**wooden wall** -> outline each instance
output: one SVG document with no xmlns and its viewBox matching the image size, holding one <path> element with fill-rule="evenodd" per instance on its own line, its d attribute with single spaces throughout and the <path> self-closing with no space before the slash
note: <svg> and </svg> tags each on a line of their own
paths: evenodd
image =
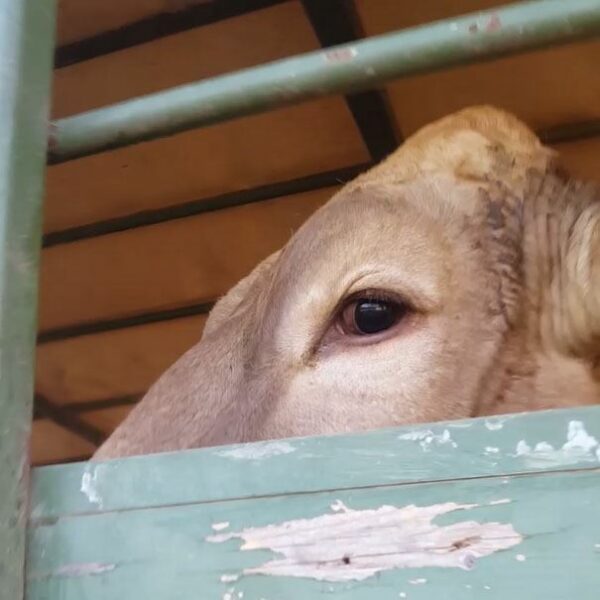
<svg viewBox="0 0 600 600">
<path fill-rule="evenodd" d="M 267 199 L 221 210 L 202 209 L 225 195 L 302 179 L 370 162 L 372 158 L 351 111 L 343 96 L 311 102 L 53 166 L 48 169 L 44 227 L 49 244 L 43 249 L 36 384 L 39 395 L 107 435 L 157 376 L 200 337 L 205 316 L 188 308 L 215 300 L 265 256 L 285 243 L 293 231 L 338 188 L 334 177 L 327 185 L 298 193 L 266 194 Z M 319 48 L 318 36 L 300 0 L 261 3 L 266 8 L 186 29 L 187 25 L 167 36 L 158 26 L 156 39 L 66 64 L 55 70 L 53 116 L 60 117 L 182 84 Z M 595 41 L 392 82 L 381 91 L 390 127 L 399 140 L 434 118 L 466 105 L 487 102 L 505 106 L 541 130 L 564 124 L 600 119 L 600 44 Z M 175 15 L 191 15 L 203 3 L 190 0 L 60 0 L 59 45 L 72 51 L 92 37 L 102 44 L 152 23 L 168 22 Z M 383 0 L 355 0 L 356 31 L 372 35 L 498 4 L 489 0 L 441 0 L 434 2 Z M 32 448 L 33 462 L 59 461 L 88 456 L 94 447 L 74 433 L 44 418 L 35 421 Z M 560 144 L 566 163 L 580 176 L 597 177 L 600 137 Z M 188 203 L 195 203 L 195 214 L 186 218 L 169 219 L 167 210 Z M 146 217 L 161 213 L 157 223 Z"/>
</svg>

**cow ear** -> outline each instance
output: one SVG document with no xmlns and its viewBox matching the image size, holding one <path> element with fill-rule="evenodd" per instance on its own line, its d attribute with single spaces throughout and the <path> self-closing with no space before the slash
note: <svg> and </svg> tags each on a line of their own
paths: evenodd
<svg viewBox="0 0 600 600">
<path fill-rule="evenodd" d="M 281 253 L 281 249 L 269 256 L 256 266 L 251 273 L 241 280 L 222 297 L 215 305 L 211 311 L 206 322 L 203 332 L 202 339 L 209 335 L 234 315 L 237 309 L 241 307 L 249 296 L 266 282 L 268 276 Z"/>
<path fill-rule="evenodd" d="M 526 223 L 525 251 L 529 256 L 529 297 L 538 314 L 542 344 L 547 345 L 549 341 L 560 352 L 585 360 L 593 364 L 600 358 L 600 188 L 591 184 L 552 175 L 546 176 L 533 202 L 526 200 Z"/>
<path fill-rule="evenodd" d="M 579 213 L 565 234 L 567 238 L 563 240 L 566 251 L 565 260 L 561 266 L 563 281 L 563 292 L 568 320 L 570 324 L 565 341 L 570 352 L 579 357 L 596 361 L 600 356 L 600 189 L 578 183 L 570 184 L 570 200 L 572 205 L 580 207 Z"/>
</svg>

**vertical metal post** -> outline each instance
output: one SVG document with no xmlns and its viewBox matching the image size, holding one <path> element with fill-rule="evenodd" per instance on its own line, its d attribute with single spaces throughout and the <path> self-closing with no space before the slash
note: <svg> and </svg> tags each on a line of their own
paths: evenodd
<svg viewBox="0 0 600 600">
<path fill-rule="evenodd" d="M 24 597 L 25 532 L 27 512 L 28 447 L 32 407 L 39 247 L 41 240 L 42 199 L 55 22 L 55 0 L 0 0 L 0 600 L 18 600 Z"/>
</svg>

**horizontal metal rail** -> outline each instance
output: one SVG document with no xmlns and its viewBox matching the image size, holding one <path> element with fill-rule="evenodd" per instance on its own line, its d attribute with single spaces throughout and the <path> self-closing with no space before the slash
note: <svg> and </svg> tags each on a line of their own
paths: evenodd
<svg viewBox="0 0 600 600">
<path fill-rule="evenodd" d="M 176 133 L 182 131 L 301 102 L 307 99 L 339 93 L 364 90 L 395 78 L 496 58 L 519 52 L 575 41 L 600 34 L 600 0 L 534 0 L 444 20 L 417 27 L 294 57 L 210 79 L 184 85 L 62 119 L 53 123 L 49 141 L 49 162 L 55 163 Z"/>
</svg>

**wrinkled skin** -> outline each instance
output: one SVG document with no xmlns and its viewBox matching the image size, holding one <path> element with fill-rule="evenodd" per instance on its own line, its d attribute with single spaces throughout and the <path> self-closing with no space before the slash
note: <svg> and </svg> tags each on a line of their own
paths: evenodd
<svg viewBox="0 0 600 600">
<path fill-rule="evenodd" d="M 524 125 L 510 115 L 490 107 L 474 107 L 440 120 L 417 133 L 387 160 L 342 189 L 298 230 L 286 246 L 263 262 L 214 306 L 201 341 L 168 370 L 96 455 L 95 459 L 273 438 L 357 431 L 404 424 L 528 410 L 591 404 L 600 400 L 600 197 L 595 187 L 572 181 L 558 170 L 556 158 Z M 346 330 L 343 320 L 352 301 L 366 294 L 396 302 L 403 310 L 391 327 L 370 336 Z"/>
</svg>

